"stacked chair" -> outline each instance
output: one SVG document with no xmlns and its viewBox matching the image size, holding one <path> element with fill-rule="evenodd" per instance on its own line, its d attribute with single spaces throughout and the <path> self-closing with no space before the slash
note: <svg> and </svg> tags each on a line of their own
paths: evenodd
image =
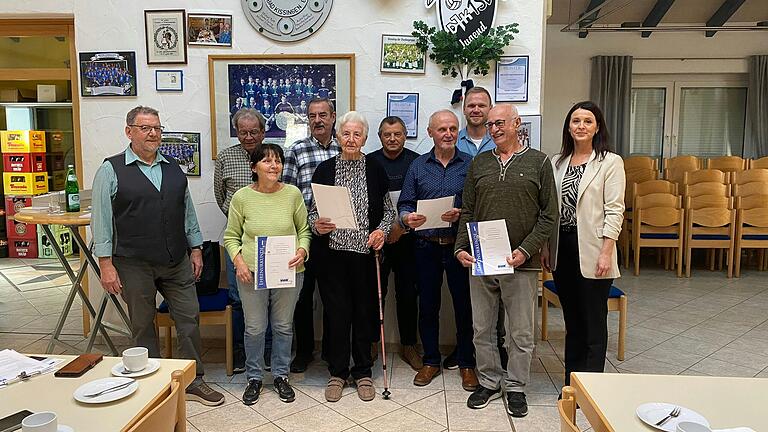
<svg viewBox="0 0 768 432">
<path fill-rule="evenodd" d="M 725 172 L 736 172 L 746 170 L 749 164 L 748 160 L 737 156 L 721 156 L 723 157 L 709 158 L 707 162 L 707 168 L 712 169 L 716 169 Z"/>
<path fill-rule="evenodd" d="M 626 185 L 625 192 L 625 211 L 622 230 L 619 237 L 618 246 L 621 251 L 624 262 L 625 268 L 629 268 L 631 233 L 633 213 L 633 196 L 631 192 L 634 184 L 654 180 L 658 178 L 658 172 L 654 167 L 656 163 L 652 163 L 640 168 L 635 167 L 628 170 L 625 164 L 625 168 Z M 634 165 L 631 163 L 630 168 Z M 634 158 L 626 158 L 629 160 Z"/>
<path fill-rule="evenodd" d="M 740 276 L 741 266 L 741 256 L 744 249 L 758 249 L 758 270 L 765 270 L 768 266 L 765 251 L 768 246 L 768 169 L 762 168 L 755 168 L 734 174 L 732 179 L 734 196 L 736 201 L 736 225 L 734 251 L 735 255 L 734 265 L 736 278 Z M 765 158 L 752 162 L 761 162 Z"/>
<path fill-rule="evenodd" d="M 664 179 L 677 183 L 679 188 L 682 189 L 685 172 L 692 172 L 700 169 L 702 165 L 701 161 L 696 156 L 679 156 L 677 157 L 664 159 Z"/>
<path fill-rule="evenodd" d="M 674 252 L 678 277 L 682 276 L 683 239 L 684 213 L 680 196 L 672 193 L 652 193 L 647 195 L 639 195 L 634 198 L 632 228 L 632 247 L 634 251 L 634 274 L 639 276 L 641 249 L 649 247 L 658 248 L 668 248 Z M 665 256 L 665 268 L 670 269 L 670 256 L 667 252 Z"/>
<path fill-rule="evenodd" d="M 759 159 L 753 160 L 750 161 L 750 169 L 768 169 L 768 157 L 764 157 Z"/>
</svg>

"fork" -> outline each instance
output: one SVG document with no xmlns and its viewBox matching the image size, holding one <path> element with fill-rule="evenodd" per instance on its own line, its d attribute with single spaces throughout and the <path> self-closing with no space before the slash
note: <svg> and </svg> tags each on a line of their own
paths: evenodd
<svg viewBox="0 0 768 432">
<path fill-rule="evenodd" d="M 132 380 L 116 386 L 111 387 L 95 393 L 84 394 L 83 396 L 86 397 L 90 398 L 99 396 L 104 394 L 123 389 L 131 385 L 134 381 Z"/>
<path fill-rule="evenodd" d="M 675 406 L 671 412 L 665 417 L 656 423 L 655 422 L 655 426 L 661 426 L 671 419 L 671 418 L 675 418 L 679 416 L 681 411 L 680 407 L 679 406 Z"/>
</svg>

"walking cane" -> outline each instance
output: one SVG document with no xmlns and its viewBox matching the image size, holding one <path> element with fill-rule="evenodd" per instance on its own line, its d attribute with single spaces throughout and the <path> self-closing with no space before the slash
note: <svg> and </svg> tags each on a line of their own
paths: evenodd
<svg viewBox="0 0 768 432">
<path fill-rule="evenodd" d="M 390 393 L 388 389 L 388 381 L 386 360 L 385 335 L 384 326 L 383 303 L 381 284 L 380 254 L 378 250 L 375 253 L 376 268 L 377 278 L 378 298 L 380 329 L 380 337 L 381 345 L 384 385 L 384 390 L 382 395 L 385 400 L 389 400 Z"/>
</svg>

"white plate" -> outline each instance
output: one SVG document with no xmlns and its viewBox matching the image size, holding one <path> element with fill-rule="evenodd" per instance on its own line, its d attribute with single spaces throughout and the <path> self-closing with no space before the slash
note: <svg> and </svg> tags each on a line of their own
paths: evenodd
<svg viewBox="0 0 768 432">
<path fill-rule="evenodd" d="M 138 382 L 132 378 L 120 377 L 112 377 L 108 378 L 104 378 L 92 381 L 82 385 L 74 391 L 73 397 L 80 402 L 90 404 L 95 404 L 111 402 L 124 398 L 135 392 L 138 388 Z M 94 397 L 86 397 L 83 395 L 95 393 L 127 382 L 132 382 L 129 386 L 120 390 L 113 391 Z"/>
<path fill-rule="evenodd" d="M 685 421 L 698 423 L 709 427 L 709 422 L 700 414 L 690 409 L 680 406 L 680 415 L 674 418 L 671 418 L 661 426 L 654 425 L 668 415 L 677 405 L 666 403 L 647 403 L 639 406 L 636 410 L 637 416 L 645 423 L 655 429 L 670 432 L 675 432 L 677 424 Z"/>
<path fill-rule="evenodd" d="M 118 362 L 111 370 L 112 375 L 118 377 L 126 377 L 133 378 L 145 376 L 153 373 L 159 369 L 160 365 L 159 360 L 155 359 L 149 359 L 146 367 L 140 371 L 127 373 L 123 373 L 124 366 L 122 361 Z"/>
<path fill-rule="evenodd" d="M 74 432 L 74 430 L 72 427 L 64 425 L 58 425 L 57 430 L 57 432 Z"/>
</svg>

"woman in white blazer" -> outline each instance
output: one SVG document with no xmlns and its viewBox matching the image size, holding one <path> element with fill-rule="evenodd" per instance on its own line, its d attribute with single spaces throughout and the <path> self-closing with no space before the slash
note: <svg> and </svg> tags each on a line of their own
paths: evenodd
<svg viewBox="0 0 768 432">
<path fill-rule="evenodd" d="M 570 373 L 576 371 L 603 372 L 607 346 L 607 299 L 613 279 L 620 277 L 615 244 L 621 230 L 624 211 L 625 175 L 622 158 L 610 150 L 607 129 L 602 112 L 594 102 L 579 102 L 571 108 L 564 121 L 561 152 L 552 158 L 560 211 L 559 220 L 550 239 L 541 252 L 542 267 L 552 272 L 562 307 L 566 330 L 565 353 L 565 384 L 570 385 Z"/>
</svg>

